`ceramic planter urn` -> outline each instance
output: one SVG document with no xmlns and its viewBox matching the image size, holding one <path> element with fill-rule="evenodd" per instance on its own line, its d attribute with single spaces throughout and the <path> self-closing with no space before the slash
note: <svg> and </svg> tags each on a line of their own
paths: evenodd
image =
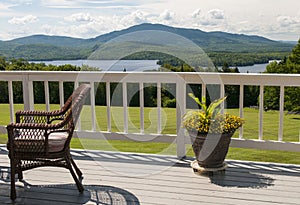
<svg viewBox="0 0 300 205">
<path fill-rule="evenodd" d="M 224 161 L 228 151 L 231 140 L 231 138 L 234 133 L 234 132 L 230 133 L 218 134 L 210 133 L 206 134 L 196 133 L 198 132 L 189 131 L 189 134 L 191 138 L 192 146 L 198 165 L 201 168 L 209 170 L 212 169 L 221 170 L 226 168 L 227 167 Z"/>
</svg>

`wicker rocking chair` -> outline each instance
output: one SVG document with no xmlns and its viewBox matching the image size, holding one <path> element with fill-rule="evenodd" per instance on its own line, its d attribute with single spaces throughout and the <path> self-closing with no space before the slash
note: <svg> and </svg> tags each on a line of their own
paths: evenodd
<svg viewBox="0 0 300 205">
<path fill-rule="evenodd" d="M 11 175 L 11 194 L 10 196 L 13 201 L 16 197 L 15 182 L 15 175 L 17 172 L 19 181 L 23 179 L 23 171 L 44 166 L 54 166 L 67 168 L 75 181 L 79 192 L 83 192 L 84 189 L 81 183 L 82 173 L 73 160 L 70 153 L 70 142 L 78 119 L 84 103 L 90 91 L 90 86 L 87 84 L 82 84 L 75 90 L 60 110 L 52 111 L 20 111 L 16 112 L 16 123 L 12 123 L 7 126 L 8 136 L 8 140 L 7 147 L 9 152 Z M 75 175 L 74 168 L 76 172 Z"/>
</svg>

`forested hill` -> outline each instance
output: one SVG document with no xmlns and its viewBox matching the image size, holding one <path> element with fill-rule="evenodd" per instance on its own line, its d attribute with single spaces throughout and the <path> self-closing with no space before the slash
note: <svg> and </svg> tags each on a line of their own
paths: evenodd
<svg viewBox="0 0 300 205">
<path fill-rule="evenodd" d="M 18 38 L 10 41 L 6 41 L 8 42 L 16 44 L 24 45 L 33 44 L 44 44 L 56 46 L 63 46 L 72 47 L 81 46 L 85 46 L 85 39 L 68 37 L 62 36 L 57 36 L 39 35 L 34 35 L 25 37 Z"/>
<path fill-rule="evenodd" d="M 234 34 L 223 32 L 205 32 L 198 29 L 177 28 L 163 25 L 161 24 L 150 24 L 146 23 L 142 24 L 130 27 L 130 28 L 119 31 L 115 31 L 110 33 L 99 36 L 93 39 L 96 42 L 107 42 L 107 41 L 122 35 L 124 35 L 132 32 L 148 30 L 153 30 L 164 31 L 176 34 L 184 37 L 192 41 L 203 49 L 207 52 L 218 52 L 222 51 L 235 52 L 244 52 L 255 51 L 260 52 L 267 51 L 265 52 L 290 51 L 294 47 L 297 42 L 291 46 L 291 44 L 272 40 L 259 36 L 252 36 L 241 34 Z"/>
<path fill-rule="evenodd" d="M 234 34 L 222 32 L 206 32 L 196 29 L 178 28 L 167 26 L 160 24 L 146 24 L 142 24 L 118 31 L 111 32 L 94 38 L 86 39 L 58 36 L 36 35 L 16 39 L 8 41 L 0 41 L 0 56 L 4 56 L 7 58 L 23 58 L 27 60 L 46 60 L 69 59 L 85 59 L 95 50 L 106 42 L 122 35 L 125 35 L 137 31 L 154 30 L 170 32 L 184 37 L 192 41 L 199 46 L 206 52 L 210 54 L 213 59 L 218 64 L 229 60 L 229 64 L 233 65 L 234 64 L 238 65 L 241 63 L 235 62 L 230 62 L 230 58 L 236 58 L 236 54 L 244 55 L 245 59 L 253 60 L 249 62 L 258 63 L 258 61 L 266 61 L 270 59 L 285 56 L 291 51 L 295 44 L 286 43 L 278 41 L 274 41 L 260 36 L 252 36 L 240 34 Z M 260 60 L 254 59 L 253 54 L 257 56 L 263 56 Z"/>
</svg>

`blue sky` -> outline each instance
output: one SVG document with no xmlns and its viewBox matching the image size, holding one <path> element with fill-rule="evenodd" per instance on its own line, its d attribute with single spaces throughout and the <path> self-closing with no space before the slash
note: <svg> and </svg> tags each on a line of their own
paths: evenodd
<svg viewBox="0 0 300 205">
<path fill-rule="evenodd" d="M 260 35 L 275 40 L 282 40 L 297 41 L 300 37 L 300 0 L 243 0 L 239 1 L 235 0 L 135 0 L 131 1 L 125 0 L 0 0 L 0 40 L 8 40 L 20 37 L 36 34 L 41 34 L 67 36 L 83 38 L 90 38 L 116 30 L 120 30 L 137 24 L 146 23 L 161 23 L 169 26 L 202 29 L 204 31 L 220 31 L 253 35 Z"/>
</svg>

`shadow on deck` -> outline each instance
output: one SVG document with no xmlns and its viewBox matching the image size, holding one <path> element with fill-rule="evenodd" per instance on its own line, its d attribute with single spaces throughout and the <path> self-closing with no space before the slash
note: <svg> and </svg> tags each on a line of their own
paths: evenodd
<svg viewBox="0 0 300 205">
<path fill-rule="evenodd" d="M 72 150 L 72 154 L 84 174 L 83 182 L 85 189 L 84 194 L 79 194 L 67 170 L 47 167 L 25 172 L 24 181 L 17 183 L 17 200 L 13 203 L 9 200 L 9 163 L 5 146 L 0 146 L 0 204 L 51 204 L 59 205 L 74 204 L 196 204 L 300 204 L 300 166 L 295 165 L 227 160 L 228 167 L 224 173 L 207 174 L 201 175 L 194 173 L 190 167 L 191 157 L 180 161 L 174 156 L 168 156 L 133 153 L 110 152 L 104 151 Z"/>
</svg>

